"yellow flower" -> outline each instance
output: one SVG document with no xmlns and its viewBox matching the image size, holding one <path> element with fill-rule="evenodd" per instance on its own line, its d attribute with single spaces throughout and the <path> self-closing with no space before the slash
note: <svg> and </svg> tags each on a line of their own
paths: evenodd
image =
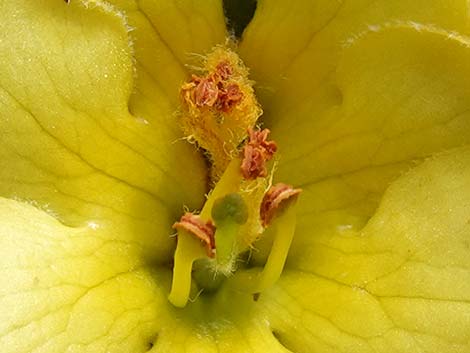
<svg viewBox="0 0 470 353">
<path fill-rule="evenodd" d="M 181 310 L 168 303 L 175 243 L 170 230 L 185 206 L 192 210 L 202 207 L 209 173 L 203 155 L 183 139 L 178 119 L 180 85 L 187 80 L 199 58 L 228 37 L 221 1 L 96 0 L 14 0 L 0 3 L 0 353 L 202 352 L 470 352 L 470 69 L 469 6 L 466 0 L 345 0 L 291 1 L 259 0 L 255 14 L 238 45 L 239 54 L 250 71 L 264 113 L 262 120 L 278 143 L 280 157 L 275 179 L 304 189 L 298 204 L 298 224 L 286 267 L 277 285 L 255 297 L 225 288 L 201 297 Z M 251 261 L 255 264 L 264 263 L 262 245 Z"/>
</svg>

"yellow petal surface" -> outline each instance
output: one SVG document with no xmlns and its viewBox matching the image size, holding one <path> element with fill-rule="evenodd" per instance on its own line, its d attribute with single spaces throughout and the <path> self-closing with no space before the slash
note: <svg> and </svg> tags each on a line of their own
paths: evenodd
<svg viewBox="0 0 470 353">
<path fill-rule="evenodd" d="M 129 347 L 138 348 L 135 352 L 146 351 L 148 342 L 153 340 L 154 330 L 148 327 L 149 318 L 155 318 L 159 313 L 156 303 L 159 299 L 155 287 L 155 281 L 146 280 L 146 271 L 138 255 L 141 251 L 140 245 L 108 240 L 102 230 L 91 230 L 87 228 L 68 228 L 47 214 L 31 206 L 1 198 L 0 203 L 2 218 L 0 225 L 0 271 L 1 275 L 0 306 L 2 313 L 0 328 L 0 348 L 2 352 L 104 352 L 108 348 L 116 352 L 131 352 Z"/>
<path fill-rule="evenodd" d="M 404 171 L 433 153 L 470 143 L 469 94 L 467 79 L 469 72 L 469 39 L 462 35 L 469 32 L 467 1 L 362 1 L 299 1 L 294 4 L 268 0 L 259 2 L 255 17 L 243 35 L 241 53 L 257 82 L 257 90 L 261 97 L 265 113 L 264 120 L 279 145 L 280 161 L 276 179 L 304 188 L 300 202 L 300 221 L 296 239 L 318 233 L 314 240 L 321 242 L 327 241 L 330 234 L 350 229 L 360 229 L 374 212 L 385 189 Z M 322 228 L 330 231 L 315 231 Z"/>
<path fill-rule="evenodd" d="M 167 109 L 165 117 L 157 118 L 167 123 L 155 126 L 143 117 L 129 114 L 128 103 L 134 84 L 132 37 L 125 16 L 110 5 L 94 2 L 72 1 L 70 5 L 60 1 L 42 0 L 35 1 L 1 2 L 0 7 L 0 129 L 2 137 L 0 141 L 0 195 L 32 202 L 55 215 L 65 224 L 107 228 L 111 238 L 140 243 L 152 251 L 155 259 L 168 258 L 175 241 L 169 238 L 171 224 L 182 211 L 183 204 L 195 208 L 202 202 L 206 183 L 205 163 L 190 147 L 177 140 L 181 137 L 173 111 Z"/>
<path fill-rule="evenodd" d="M 398 21 L 411 21 L 439 26 L 448 30 L 468 32 L 470 24 L 468 16 L 469 6 L 467 0 L 420 0 L 411 2 L 406 0 L 323 0 L 317 1 L 301 0 L 290 3 L 282 0 L 259 0 L 254 18 L 243 35 L 241 46 L 241 54 L 246 63 L 252 70 L 253 77 L 258 83 L 258 89 L 266 113 L 270 113 L 269 120 L 277 121 L 283 116 L 284 110 L 300 103 L 308 96 L 315 95 L 316 89 L 324 102 L 317 101 L 319 107 L 327 105 L 334 99 L 334 92 L 323 92 L 330 88 L 328 84 L 331 79 L 344 45 L 355 33 L 359 33 L 387 22 Z"/>
<path fill-rule="evenodd" d="M 304 189 L 299 205 L 299 224 L 293 247 L 301 251 L 304 240 L 326 245 L 331 235 L 361 228 L 374 213 L 384 191 L 398 176 L 427 157 L 450 148 L 470 144 L 470 92 L 467 80 L 470 74 L 470 52 L 468 39 L 433 27 L 407 24 L 391 24 L 364 33 L 358 37 L 344 50 L 335 72 L 338 91 L 342 100 L 321 114 L 313 115 L 309 118 L 287 114 L 291 119 L 284 124 L 282 130 L 275 124 L 276 136 L 280 146 L 281 160 L 276 177 Z M 316 104 L 313 98 L 304 108 L 306 112 Z"/>
<path fill-rule="evenodd" d="M 50 216 L 29 205 L 10 200 L 1 199 L 0 212 L 6 217 L 0 226 L 0 308 L 11 308 L 2 315 L 0 346 L 3 352 L 169 352 L 310 352 L 312 348 L 319 352 L 432 352 L 437 348 L 442 352 L 468 352 L 470 262 L 468 257 L 470 186 L 470 152 L 468 148 L 448 153 L 426 162 L 398 180 L 388 190 L 378 211 L 362 232 L 334 238 L 330 248 L 311 252 L 294 262 L 274 289 L 261 295 L 257 303 L 248 297 L 222 291 L 215 297 L 202 297 L 185 310 L 173 309 L 166 299 L 170 276 L 169 270 L 153 272 L 141 259 L 139 246 L 106 240 L 105 231 L 66 227 Z M 321 274 L 323 266 L 332 271 L 327 275 Z"/>
<path fill-rule="evenodd" d="M 220 351 L 238 353 L 288 352 L 273 336 L 265 315 L 261 316 L 253 307 L 251 297 L 243 296 L 239 298 L 233 293 L 224 293 L 216 300 L 212 297 L 201 298 L 184 310 L 174 308 L 167 300 L 171 276 L 170 268 L 151 269 L 155 266 L 149 264 L 141 254 L 142 250 L 139 244 L 111 240 L 107 229 L 92 230 L 87 227 L 68 228 L 46 213 L 26 204 L 1 198 L 0 211 L 2 218 L 0 225 L 0 307 L 2 318 L 0 325 L 0 349 L 1 353 L 40 352 L 48 353 L 75 352 L 79 353 L 124 352 L 128 353 L 158 352 L 195 353 Z"/>
<path fill-rule="evenodd" d="M 304 188 L 299 203 L 299 222 L 286 270 L 277 289 L 260 298 L 268 313 L 277 313 L 269 318 L 276 337 L 293 352 L 468 352 L 469 302 L 470 297 L 468 252 L 468 176 L 470 163 L 468 150 L 453 153 L 426 163 L 390 186 L 400 175 L 440 152 L 470 143 L 469 40 L 463 35 L 467 30 L 467 4 L 463 2 L 370 2 L 355 1 L 315 3 L 301 2 L 283 9 L 281 4 L 258 2 L 259 11 L 245 33 L 242 45 L 243 55 L 258 82 L 258 90 L 264 102 L 265 120 L 279 144 L 281 157 L 276 178 Z M 311 22 L 311 33 L 306 39 L 300 32 L 311 14 L 318 14 L 320 20 Z M 267 33 L 280 34 L 280 41 L 272 45 Z"/>
<path fill-rule="evenodd" d="M 362 231 L 333 237 L 328 247 L 306 246 L 308 251 L 290 261 L 290 270 L 285 273 L 276 289 L 259 299 L 271 317 L 272 328 L 282 343 L 294 352 L 346 352 L 350 353 L 369 352 L 420 352 L 465 353 L 470 351 L 470 225 L 470 148 L 465 148 L 440 155 L 425 162 L 394 182 L 386 192 L 377 212 Z"/>
</svg>

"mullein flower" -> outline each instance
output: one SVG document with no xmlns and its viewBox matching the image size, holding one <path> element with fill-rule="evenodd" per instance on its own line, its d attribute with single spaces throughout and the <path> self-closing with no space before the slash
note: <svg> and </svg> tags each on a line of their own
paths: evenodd
<svg viewBox="0 0 470 353">
<path fill-rule="evenodd" d="M 470 352 L 470 36 L 468 2 L 463 0 L 289 1 L 259 0 L 253 18 L 238 41 L 227 29 L 222 1 L 92 0 L 17 0 L 0 2 L 0 349 L 1 353 L 163 352 Z"/>
</svg>

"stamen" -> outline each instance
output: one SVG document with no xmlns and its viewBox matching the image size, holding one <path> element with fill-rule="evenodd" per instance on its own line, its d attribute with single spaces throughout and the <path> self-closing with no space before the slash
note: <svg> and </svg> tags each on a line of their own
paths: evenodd
<svg viewBox="0 0 470 353">
<path fill-rule="evenodd" d="M 218 46 L 204 59 L 202 74 L 198 75 L 192 75 L 190 81 L 181 86 L 180 94 L 182 102 L 181 111 L 181 124 L 183 131 L 187 136 L 191 136 L 196 143 L 208 153 L 212 167 L 212 182 L 216 182 L 221 176 L 233 157 L 238 154 L 238 147 L 245 138 L 247 129 L 255 125 L 256 121 L 262 112 L 261 108 L 256 99 L 253 88 L 253 82 L 248 79 L 248 70 L 243 64 L 237 54 L 226 47 Z"/>
<path fill-rule="evenodd" d="M 273 141 L 267 141 L 267 137 L 270 132 L 270 129 L 254 130 L 250 128 L 248 131 L 249 139 L 243 148 L 243 158 L 241 168 L 242 173 L 245 179 L 249 180 L 253 180 L 259 177 L 266 177 L 268 173 L 267 172 L 266 164 L 273 156 L 277 149 L 277 144 Z"/>
<path fill-rule="evenodd" d="M 216 102 L 218 98 L 219 92 L 218 87 L 216 82 L 215 82 L 210 78 L 200 78 L 198 83 L 194 90 L 194 100 L 197 106 L 201 107 L 206 106 L 212 107 Z"/>
<path fill-rule="evenodd" d="M 191 289 L 192 278 L 191 276 L 193 264 L 195 260 L 202 258 L 206 255 L 199 241 L 184 229 L 178 229 L 178 241 L 174 257 L 174 262 L 172 284 L 170 293 L 168 298 L 171 303 L 177 307 L 184 307 L 188 301 Z"/>
<path fill-rule="evenodd" d="M 179 230 L 185 230 L 199 239 L 205 244 L 207 255 L 209 257 L 215 257 L 215 227 L 210 219 L 206 223 L 197 215 L 187 212 L 181 217 L 180 221 L 173 224 L 173 228 Z"/>
<path fill-rule="evenodd" d="M 225 195 L 235 192 L 239 189 L 242 177 L 240 173 L 240 160 L 236 158 L 230 164 L 220 180 L 212 191 L 201 212 L 198 216 L 186 213 L 173 227 L 178 230 L 177 242 L 177 246 L 175 251 L 172 284 L 171 290 L 168 298 L 171 303 L 177 307 L 185 307 L 188 301 L 191 289 L 193 265 L 196 260 L 210 258 L 214 256 L 214 250 L 216 250 L 215 237 L 215 228 L 210 220 L 211 212 L 215 201 Z M 205 246 L 206 250 L 201 246 L 201 240 Z"/>
<path fill-rule="evenodd" d="M 192 80 L 181 87 L 181 94 L 184 100 L 188 105 L 194 109 L 196 107 L 205 107 L 203 106 L 211 107 L 215 104 L 218 98 L 219 94 L 219 90 L 217 84 L 212 77 L 200 77 L 196 75 L 192 75 Z"/>
<path fill-rule="evenodd" d="M 236 105 L 240 103 L 243 98 L 243 94 L 239 88 L 238 84 L 230 84 L 225 87 L 224 86 L 218 87 L 220 89 L 216 104 L 218 108 L 225 113 L 229 113 Z"/>
<path fill-rule="evenodd" d="M 221 81 L 222 80 L 227 80 L 233 73 L 233 69 L 229 61 L 227 60 L 222 60 L 216 67 L 216 74 L 219 75 Z"/>
<path fill-rule="evenodd" d="M 174 257 L 173 278 L 169 301 L 177 307 L 184 307 L 188 302 L 191 293 L 195 293 L 202 288 L 209 291 L 217 289 L 223 282 L 233 285 L 235 289 L 251 293 L 258 293 L 273 285 L 281 275 L 294 234 L 296 221 L 295 201 L 301 190 L 286 184 L 278 184 L 264 192 L 271 183 L 275 167 L 268 165 L 277 150 L 276 142 L 267 139 L 270 131 L 253 128 L 262 112 L 254 93 L 253 82 L 248 79 L 248 71 L 236 53 L 224 46 L 218 46 L 203 60 L 202 74 L 192 75 L 190 81 L 181 86 L 180 94 L 182 102 L 180 111 L 182 128 L 185 134 L 206 151 L 211 163 L 211 183 L 213 187 L 199 215 L 187 212 L 172 227 L 178 231 L 178 240 Z M 241 255 L 252 248 L 261 235 L 273 239 L 272 247 L 264 269 L 254 271 L 237 269 Z"/>
<path fill-rule="evenodd" d="M 242 271 L 237 272 L 231 279 L 230 285 L 236 290 L 252 294 L 261 293 L 275 284 L 280 277 L 285 264 L 290 247 L 295 233 L 296 223 L 296 207 L 294 195 L 300 193 L 300 189 L 293 189 L 295 193 L 281 201 L 284 205 L 284 211 L 271 221 L 272 223 L 263 236 L 273 238 L 273 242 L 269 256 L 264 268 L 260 271 L 259 269 Z M 275 188 L 272 194 L 283 194 L 275 192 L 284 188 L 279 187 Z M 292 202 L 285 204 L 289 198 Z M 276 204 L 280 205 L 280 201 Z"/>
<path fill-rule="evenodd" d="M 266 227 L 269 225 L 275 216 L 282 208 L 288 200 L 290 200 L 300 194 L 302 190 L 300 189 L 295 189 L 290 185 L 282 183 L 278 183 L 270 188 L 264 197 L 261 205 L 260 212 L 261 221 L 263 226 Z"/>
<path fill-rule="evenodd" d="M 277 144 L 273 141 L 267 141 L 267 137 L 271 131 L 268 129 L 258 130 L 250 129 L 248 130 L 249 138 L 249 143 L 253 145 L 262 149 L 266 155 L 267 160 L 271 159 L 274 154 L 277 150 Z"/>
</svg>

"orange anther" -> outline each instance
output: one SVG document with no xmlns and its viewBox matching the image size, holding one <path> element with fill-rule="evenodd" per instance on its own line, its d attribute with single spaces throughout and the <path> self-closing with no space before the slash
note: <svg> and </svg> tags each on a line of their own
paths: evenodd
<svg viewBox="0 0 470 353">
<path fill-rule="evenodd" d="M 243 175 L 245 179 L 252 180 L 256 179 L 258 177 L 266 177 L 267 175 L 266 162 L 272 158 L 277 149 L 277 144 L 273 141 L 267 141 L 267 137 L 270 131 L 269 129 L 258 130 L 248 129 L 249 139 L 243 148 L 243 158 L 241 166 L 242 175 Z"/>
<path fill-rule="evenodd" d="M 187 212 L 181 218 L 179 222 L 175 222 L 172 227 L 175 229 L 180 229 L 185 230 L 195 236 L 203 242 L 206 248 L 207 255 L 210 257 L 215 257 L 215 232 L 216 228 L 210 220 L 205 222 L 197 215 Z"/>
<path fill-rule="evenodd" d="M 299 189 L 295 189 L 290 185 L 282 183 L 278 183 L 270 188 L 263 198 L 261 205 L 260 212 L 260 216 L 262 223 L 264 227 L 268 226 L 281 206 L 283 204 L 290 199 L 297 196 L 303 190 Z"/>
</svg>

